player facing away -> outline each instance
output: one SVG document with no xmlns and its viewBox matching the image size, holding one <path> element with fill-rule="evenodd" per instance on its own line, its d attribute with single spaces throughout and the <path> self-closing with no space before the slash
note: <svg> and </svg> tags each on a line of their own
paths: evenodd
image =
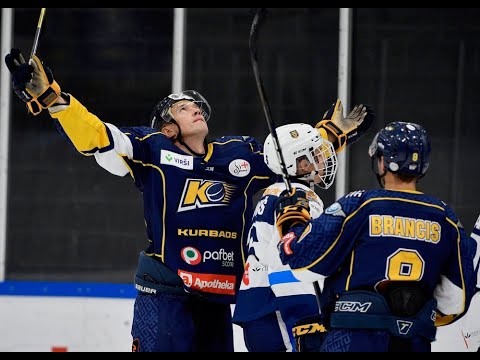
<svg viewBox="0 0 480 360">
<path fill-rule="evenodd" d="M 249 352 L 290 352 L 296 349 L 292 330 L 298 319 L 319 314 L 319 309 L 314 284 L 301 282 L 292 275 L 290 267 L 282 264 L 278 255 L 277 246 L 280 239 L 276 226 L 276 218 L 275 205 L 279 196 L 286 188 L 285 182 L 280 178 L 278 182 L 268 187 L 257 204 L 248 236 L 248 255 L 244 274 L 237 298 L 233 320 L 237 324 L 242 327 L 246 347 Z M 337 168 L 337 159 L 333 144 L 321 137 L 316 129 L 305 123 L 296 123 L 277 127 L 276 132 L 287 170 L 292 182 L 292 186 L 303 190 L 306 194 L 311 217 L 316 219 L 323 211 L 323 202 L 313 189 L 316 184 L 319 188 L 327 189 L 333 184 Z M 264 143 L 264 161 L 274 173 L 282 175 L 282 171 L 272 135 L 268 135 Z"/>
<path fill-rule="evenodd" d="M 279 249 L 282 262 L 292 268 L 296 277 L 305 281 L 325 280 L 321 300 L 321 308 L 327 332 L 319 351 L 327 352 L 355 352 L 359 351 L 382 352 L 429 352 L 436 335 L 436 326 L 446 325 L 466 312 L 475 289 L 476 280 L 474 261 L 476 242 L 467 235 L 452 209 L 442 201 L 417 190 L 417 181 L 424 176 L 428 168 L 431 146 L 427 133 L 422 126 L 409 122 L 392 122 L 377 133 L 368 150 L 374 171 L 383 189 L 351 192 L 330 206 L 317 219 L 310 219 L 304 201 L 296 201 L 295 197 L 300 195 L 298 190 L 293 197 L 285 196 L 279 202 L 277 224 L 281 230 L 282 238 Z M 292 226 L 292 217 L 297 224 Z"/>
<path fill-rule="evenodd" d="M 132 351 L 145 352 L 161 351 L 204 352 L 232 352 L 234 347 L 230 305 L 234 303 L 244 268 L 245 256 L 242 245 L 252 217 L 254 194 L 276 181 L 278 175 L 272 172 L 263 161 L 263 144 L 248 136 L 226 136 L 210 141 L 206 140 L 211 109 L 206 99 L 197 91 L 189 90 L 169 95 L 159 102 L 152 114 L 150 127 L 119 127 L 101 120 L 72 95 L 61 91 L 49 68 L 44 66 L 36 55 L 27 63 L 19 49 L 13 49 L 4 59 L 12 75 L 13 90 L 35 116 L 47 108 L 58 129 L 81 154 L 94 157 L 98 164 L 114 175 L 121 176 L 130 175 L 143 198 L 148 247 L 140 253 L 137 272 L 134 279 L 138 294 L 135 300 L 132 329 Z M 333 111 L 317 125 L 319 132 L 341 148 L 357 140 L 369 127 L 373 119 L 366 107 L 361 107 L 354 117 L 343 118 Z"/>
</svg>

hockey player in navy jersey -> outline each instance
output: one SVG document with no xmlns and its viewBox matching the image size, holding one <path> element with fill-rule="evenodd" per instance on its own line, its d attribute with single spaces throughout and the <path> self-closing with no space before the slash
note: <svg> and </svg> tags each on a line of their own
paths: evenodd
<svg viewBox="0 0 480 360">
<path fill-rule="evenodd" d="M 12 75 L 13 89 L 34 116 L 47 109 L 60 131 L 80 154 L 94 157 L 98 164 L 114 175 L 132 177 L 136 186 L 142 192 L 148 246 L 140 255 L 135 281 L 138 294 L 135 302 L 132 330 L 132 350 L 141 352 L 154 351 L 233 351 L 233 332 L 230 305 L 234 303 L 243 272 L 245 257 L 242 245 L 252 217 L 254 194 L 276 181 L 277 177 L 263 161 L 263 144 L 248 136 L 226 136 L 207 142 L 208 124 L 212 109 L 206 99 L 196 91 L 189 90 L 167 96 L 153 109 L 151 127 L 144 126 L 121 128 L 101 120 L 72 95 L 61 91 L 49 68 L 45 67 L 35 54 L 27 64 L 20 50 L 14 48 L 4 59 Z M 318 131 L 339 149 L 356 140 L 369 128 L 372 119 L 364 111 L 360 117 L 351 119 L 335 116 L 338 112 L 333 111 L 330 118 L 326 118 L 317 124 Z"/>
<path fill-rule="evenodd" d="M 314 285 L 310 283 L 303 283 L 293 277 L 290 267 L 281 263 L 276 246 L 280 240 L 275 223 L 276 218 L 275 205 L 279 195 L 286 189 L 285 181 L 280 180 L 266 189 L 256 207 L 248 237 L 248 256 L 244 274 L 237 298 L 233 321 L 243 328 L 244 339 L 247 350 L 251 352 L 289 352 L 297 350 L 292 330 L 298 319 L 319 314 L 319 310 Z M 337 168 L 337 158 L 332 143 L 322 138 L 316 129 L 307 124 L 295 123 L 278 127 L 276 131 L 288 173 L 292 181 L 292 186 L 299 188 L 306 192 L 310 210 L 310 216 L 316 219 L 323 211 L 323 202 L 315 192 L 315 185 L 326 190 L 333 184 Z M 272 135 L 269 135 L 264 144 L 264 161 L 275 174 L 283 175 Z M 356 107 L 354 113 L 361 108 Z"/>
<path fill-rule="evenodd" d="M 479 320 L 480 316 L 480 273 L 478 268 L 480 265 L 479 261 L 480 257 L 480 216 L 478 216 L 470 237 L 477 242 L 477 249 L 474 261 L 476 265 L 477 280 L 476 281 L 476 292 L 472 299 L 467 312 L 457 321 L 446 327 L 441 327 L 437 329 L 437 340 L 432 345 L 432 352 L 480 352 L 480 324 Z"/>
<path fill-rule="evenodd" d="M 282 237 L 279 247 L 282 262 L 289 265 L 298 279 L 309 282 L 325 279 L 321 300 L 321 311 L 327 318 L 325 322 L 328 332 L 321 346 L 321 351 L 330 352 L 386 351 L 431 352 L 431 342 L 435 340 L 436 327 L 450 323 L 464 314 L 468 308 L 476 285 L 475 262 L 476 241 L 467 235 L 452 209 L 441 200 L 418 191 L 416 184 L 427 172 L 431 147 L 427 133 L 421 125 L 408 122 L 392 122 L 377 133 L 368 150 L 374 171 L 383 189 L 351 192 L 327 208 L 320 217 L 311 220 L 305 201 L 296 201 L 296 197 L 302 197 L 301 191 L 296 191 L 293 196 L 283 196 L 279 202 L 277 224 Z"/>
</svg>

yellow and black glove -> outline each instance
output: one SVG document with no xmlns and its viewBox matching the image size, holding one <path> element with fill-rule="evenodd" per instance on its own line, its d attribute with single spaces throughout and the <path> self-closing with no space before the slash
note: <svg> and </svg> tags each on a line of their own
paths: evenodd
<svg viewBox="0 0 480 360">
<path fill-rule="evenodd" d="M 310 213 L 309 201 L 307 198 L 307 194 L 304 190 L 297 188 L 292 188 L 292 195 L 286 189 L 281 193 L 275 205 L 276 211 L 276 226 L 281 238 L 288 232 L 291 227 L 297 224 L 305 224 L 309 222 L 311 218 Z"/>
<path fill-rule="evenodd" d="M 54 81 L 52 72 L 48 67 L 44 66 L 38 57 L 34 54 L 31 60 L 27 63 L 23 55 L 19 49 L 11 49 L 11 52 L 5 56 L 5 62 L 12 75 L 12 83 L 14 92 L 19 96 L 21 100 L 25 102 L 29 111 L 34 115 L 38 115 L 42 110 L 47 108 L 54 104 L 61 92 L 60 86 Z"/>
<path fill-rule="evenodd" d="M 350 145 L 359 139 L 371 126 L 375 118 L 375 112 L 370 106 L 361 104 L 355 106 L 351 112 L 345 118 L 343 114 L 343 106 L 340 100 L 338 98 L 324 115 L 321 121 L 317 123 L 315 127 L 320 131 L 322 137 L 327 138 L 333 143 L 335 151 L 338 153 L 342 151 L 347 145 Z"/>
</svg>

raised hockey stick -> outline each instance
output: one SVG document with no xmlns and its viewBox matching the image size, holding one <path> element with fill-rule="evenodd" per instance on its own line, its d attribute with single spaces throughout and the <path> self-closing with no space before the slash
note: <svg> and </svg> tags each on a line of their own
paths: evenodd
<svg viewBox="0 0 480 360">
<path fill-rule="evenodd" d="M 271 111 L 260 74 L 259 70 L 257 45 L 259 29 L 263 23 L 267 13 L 266 8 L 259 8 L 257 10 L 251 26 L 249 41 L 249 45 L 251 61 L 252 66 L 258 91 L 268 126 L 273 139 L 273 141 L 281 168 L 282 174 L 287 190 L 292 194 L 291 180 L 286 167 L 282 151 L 281 150 L 274 121 L 271 115 Z"/>
<path fill-rule="evenodd" d="M 44 17 L 46 10 L 46 8 L 41 8 L 41 10 L 37 26 L 33 44 L 31 52 L 30 59 L 34 58 L 33 57 L 36 53 L 38 45 L 40 34 L 43 22 Z"/>
<path fill-rule="evenodd" d="M 251 62 L 258 91 L 266 119 L 274 144 L 281 168 L 283 180 L 289 193 L 292 194 L 292 189 L 291 180 L 286 167 L 283 154 L 279 142 L 274 121 L 272 117 L 269 104 L 264 87 L 262 79 L 260 75 L 258 63 L 258 56 L 257 45 L 259 30 L 267 15 L 267 10 L 264 8 L 257 8 L 251 27 L 249 39 L 249 45 Z M 318 306 L 320 311 L 320 300 L 321 290 L 318 282 L 313 282 Z"/>
</svg>

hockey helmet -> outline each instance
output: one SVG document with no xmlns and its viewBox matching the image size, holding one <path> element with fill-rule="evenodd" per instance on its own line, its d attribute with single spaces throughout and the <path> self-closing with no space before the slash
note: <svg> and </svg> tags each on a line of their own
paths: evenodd
<svg viewBox="0 0 480 360">
<path fill-rule="evenodd" d="M 202 114 L 206 121 L 208 121 L 210 117 L 211 113 L 211 108 L 208 102 L 201 94 L 194 90 L 186 90 L 179 93 L 173 93 L 169 95 L 160 101 L 155 107 L 152 113 L 151 118 L 151 127 L 160 129 L 163 122 L 164 123 L 168 123 L 172 121 L 172 116 L 170 110 L 173 104 L 179 101 L 184 100 L 188 100 L 193 102 L 198 105 L 201 110 Z"/>
<path fill-rule="evenodd" d="M 414 122 L 392 122 L 376 134 L 369 148 L 368 153 L 373 161 L 383 156 L 384 160 L 385 170 L 393 173 L 420 177 L 424 176 L 429 166 L 429 159 L 431 148 L 430 140 L 426 131 L 423 127 L 415 123 Z"/>
<path fill-rule="evenodd" d="M 286 170 L 289 176 L 309 182 L 313 181 L 316 175 L 322 182 L 315 184 L 324 189 L 329 188 L 333 183 L 335 178 L 337 167 L 337 159 L 335 151 L 331 142 L 322 138 L 318 131 L 310 125 L 302 123 L 295 123 L 276 127 L 276 133 L 285 163 Z M 270 133 L 264 143 L 264 160 L 268 167 L 276 174 L 283 175 L 276 144 L 273 137 Z M 314 165 L 315 170 L 310 173 L 303 175 L 298 175 L 297 162 L 303 158 L 306 158 L 310 163 Z"/>
</svg>

